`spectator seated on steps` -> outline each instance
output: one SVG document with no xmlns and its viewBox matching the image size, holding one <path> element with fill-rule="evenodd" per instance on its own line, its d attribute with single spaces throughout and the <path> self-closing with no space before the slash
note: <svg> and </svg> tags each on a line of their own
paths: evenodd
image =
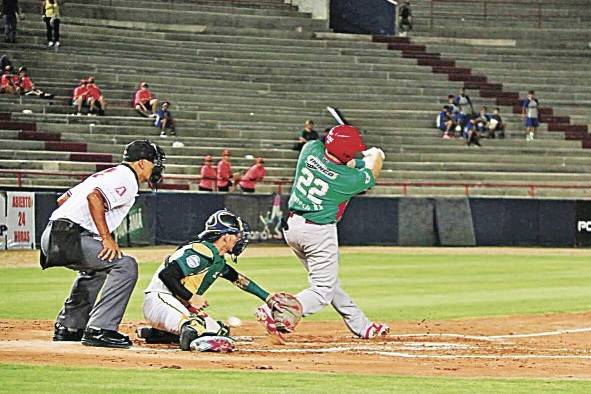
<svg viewBox="0 0 591 394">
<path fill-rule="evenodd" d="M 89 114 L 103 116 L 107 105 L 106 101 L 99 87 L 95 82 L 95 78 L 91 76 L 87 80 L 87 103 L 89 107 Z"/>
<path fill-rule="evenodd" d="M 88 81 L 85 79 L 81 79 L 79 84 L 74 90 L 72 96 L 72 104 L 76 110 L 75 115 L 82 115 L 83 107 L 88 105 Z"/>
<path fill-rule="evenodd" d="M 293 149 L 297 151 L 301 151 L 306 142 L 319 139 L 319 135 L 314 129 L 314 122 L 311 120 L 306 120 L 304 125 L 304 129 L 300 133 L 298 138 L 298 142 L 294 145 Z"/>
<path fill-rule="evenodd" d="M 483 135 L 482 133 L 484 133 L 488 131 L 489 123 L 492 114 L 488 113 L 488 109 L 486 106 L 482 106 L 477 116 L 476 121 L 476 127 L 477 131 Z"/>
<path fill-rule="evenodd" d="M 447 139 L 451 139 L 454 135 L 454 130 L 457 125 L 456 121 L 452 114 L 451 108 L 447 105 L 442 107 L 442 109 L 437 116 L 436 121 L 436 126 L 442 133 L 442 138 Z"/>
<path fill-rule="evenodd" d="M 18 76 L 13 73 L 13 66 L 8 65 L 4 68 L 4 72 L 0 79 L 0 92 L 4 94 L 18 94 Z"/>
<path fill-rule="evenodd" d="M 169 110 L 170 102 L 164 101 L 159 108 L 156 113 L 156 119 L 154 123 L 155 127 L 160 128 L 160 137 L 165 138 L 168 136 L 166 130 L 170 130 L 170 133 L 173 137 L 176 136 L 176 121 L 173 117 L 172 113 Z"/>
<path fill-rule="evenodd" d="M 134 97 L 133 106 L 139 114 L 145 117 L 151 117 L 156 118 L 156 113 L 158 106 L 158 101 L 154 95 L 148 90 L 149 86 L 146 82 L 140 82 L 139 88 L 136 92 Z"/>
<path fill-rule="evenodd" d="M 46 99 L 53 99 L 54 95 L 44 92 L 40 89 L 37 88 L 28 75 L 26 67 L 23 66 L 18 69 L 18 84 L 17 89 L 19 94 L 27 96 L 34 96 Z"/>
<path fill-rule="evenodd" d="M 466 141 L 467 146 L 475 145 L 480 147 L 481 145 L 479 142 L 480 134 L 476 128 L 477 116 L 471 116 L 469 120 L 464 128 L 463 133 L 463 137 Z"/>
<path fill-rule="evenodd" d="M 501 139 L 505 138 L 505 126 L 502 119 L 500 115 L 500 109 L 497 107 L 495 107 L 489 121 L 488 126 L 488 137 L 493 139 L 497 137 Z"/>
</svg>

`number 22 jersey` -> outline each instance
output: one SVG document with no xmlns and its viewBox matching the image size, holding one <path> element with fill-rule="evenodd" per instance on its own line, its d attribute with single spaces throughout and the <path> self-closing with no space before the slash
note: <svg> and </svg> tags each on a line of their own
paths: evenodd
<svg viewBox="0 0 591 394">
<path fill-rule="evenodd" d="M 340 219 L 350 198 L 374 186 L 375 180 L 370 169 L 366 168 L 361 169 L 351 168 L 345 165 L 333 162 L 325 154 L 325 146 L 320 140 L 314 140 L 305 144 L 300 154 L 297 165 L 294 180 L 288 205 L 291 211 L 314 223 L 321 224 L 335 223 Z"/>
</svg>

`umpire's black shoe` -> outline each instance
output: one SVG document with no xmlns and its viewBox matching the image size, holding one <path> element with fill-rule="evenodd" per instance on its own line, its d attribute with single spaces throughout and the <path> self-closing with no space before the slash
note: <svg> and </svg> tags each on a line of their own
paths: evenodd
<svg viewBox="0 0 591 394">
<path fill-rule="evenodd" d="M 70 329 L 58 323 L 55 323 L 54 330 L 53 341 L 70 341 L 77 342 L 81 341 L 83 336 L 84 330 L 81 329 L 75 330 Z"/>
<path fill-rule="evenodd" d="M 100 347 L 121 348 L 128 348 L 132 346 L 132 343 L 128 336 L 123 335 L 113 330 L 109 330 L 89 327 L 85 330 L 81 341 L 83 345 Z"/>
</svg>

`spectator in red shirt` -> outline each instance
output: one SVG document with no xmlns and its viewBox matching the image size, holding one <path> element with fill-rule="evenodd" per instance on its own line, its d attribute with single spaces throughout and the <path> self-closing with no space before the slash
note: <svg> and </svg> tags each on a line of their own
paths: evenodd
<svg viewBox="0 0 591 394">
<path fill-rule="evenodd" d="M 89 106 L 89 114 L 93 114 L 98 113 L 99 116 L 104 116 L 105 111 L 107 103 L 100 89 L 95 82 L 95 78 L 91 76 L 92 77 L 88 77 L 87 92 L 87 102 Z"/>
<path fill-rule="evenodd" d="M 81 79 L 79 86 L 75 88 L 73 94 L 72 99 L 72 103 L 77 109 L 76 115 L 82 115 L 82 107 L 87 103 L 88 93 L 88 81 L 85 79 Z"/>
<path fill-rule="evenodd" d="M 18 70 L 18 91 L 21 95 L 34 96 L 47 99 L 51 99 L 55 96 L 53 94 L 45 93 L 40 89 L 36 88 L 34 84 L 28 75 L 26 67 L 20 67 Z"/>
<path fill-rule="evenodd" d="M 148 89 L 149 85 L 145 82 L 140 82 L 140 88 L 136 92 L 134 99 L 134 107 L 142 116 L 149 117 L 156 117 L 156 113 L 158 105 L 158 101 Z"/>
<path fill-rule="evenodd" d="M 15 75 L 13 75 L 13 67 L 9 65 L 5 67 L 4 72 L 0 80 L 0 91 L 5 94 L 13 94 L 17 93 L 17 86 L 15 82 L 19 79 L 15 79 Z"/>
<path fill-rule="evenodd" d="M 200 174 L 201 178 L 199 184 L 199 191 L 207 191 L 211 192 L 215 191 L 217 178 L 217 174 L 216 167 L 213 166 L 213 158 L 210 154 L 204 157 L 204 163 L 200 170 Z"/>
<path fill-rule="evenodd" d="M 244 175 L 240 178 L 239 185 L 240 189 L 244 192 L 250 193 L 254 193 L 256 186 L 256 182 L 262 181 L 266 174 L 266 171 L 264 167 L 264 161 L 262 157 L 258 157 L 255 161 L 254 165 L 249 168 Z"/>
<path fill-rule="evenodd" d="M 229 191 L 232 184 L 232 172 L 230 158 L 231 154 L 229 150 L 226 149 L 222 151 L 222 159 L 218 162 L 217 169 L 217 185 L 218 191 Z"/>
</svg>

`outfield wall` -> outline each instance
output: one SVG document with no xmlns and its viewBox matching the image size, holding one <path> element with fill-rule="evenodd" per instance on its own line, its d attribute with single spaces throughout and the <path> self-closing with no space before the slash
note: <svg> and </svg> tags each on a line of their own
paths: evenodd
<svg viewBox="0 0 591 394">
<path fill-rule="evenodd" d="M 591 201 L 530 199 L 476 198 L 414 198 L 356 197 L 351 201 L 339 226 L 340 243 L 346 245 L 454 246 L 591 246 Z M 241 215 L 251 226 L 253 242 L 283 242 L 280 229 L 280 221 L 287 211 L 287 195 L 203 194 L 199 193 L 160 192 L 140 194 L 129 215 L 116 233 L 120 244 L 127 245 L 177 244 L 193 239 L 200 230 L 209 214 L 225 207 Z M 58 193 L 36 192 L 35 196 L 34 213 L 35 223 L 33 236 L 37 243 L 51 213 L 56 207 L 55 203 Z"/>
<path fill-rule="evenodd" d="M 591 246 L 591 201 L 493 198 L 433 198 L 357 197 L 352 199 L 339 226 L 340 243 L 346 245 L 454 246 Z M 141 193 L 128 216 L 116 232 L 117 240 L 124 246 L 164 244 L 179 244 L 192 239 L 200 232 L 208 216 L 218 209 L 227 208 L 239 214 L 250 224 L 253 242 L 282 242 L 281 219 L 287 212 L 287 195 L 206 194 L 179 192 Z M 0 192 L 0 200 L 4 205 L 0 211 L 0 248 L 29 248 L 38 244 L 51 212 L 56 208 L 56 199 L 62 193 L 44 192 L 31 192 L 7 193 Z M 17 235 L 30 234 L 30 242 L 14 242 Z M 33 206 L 17 204 L 11 200 L 25 201 L 27 196 L 32 196 Z M 22 210 L 29 210 L 25 216 Z"/>
</svg>

